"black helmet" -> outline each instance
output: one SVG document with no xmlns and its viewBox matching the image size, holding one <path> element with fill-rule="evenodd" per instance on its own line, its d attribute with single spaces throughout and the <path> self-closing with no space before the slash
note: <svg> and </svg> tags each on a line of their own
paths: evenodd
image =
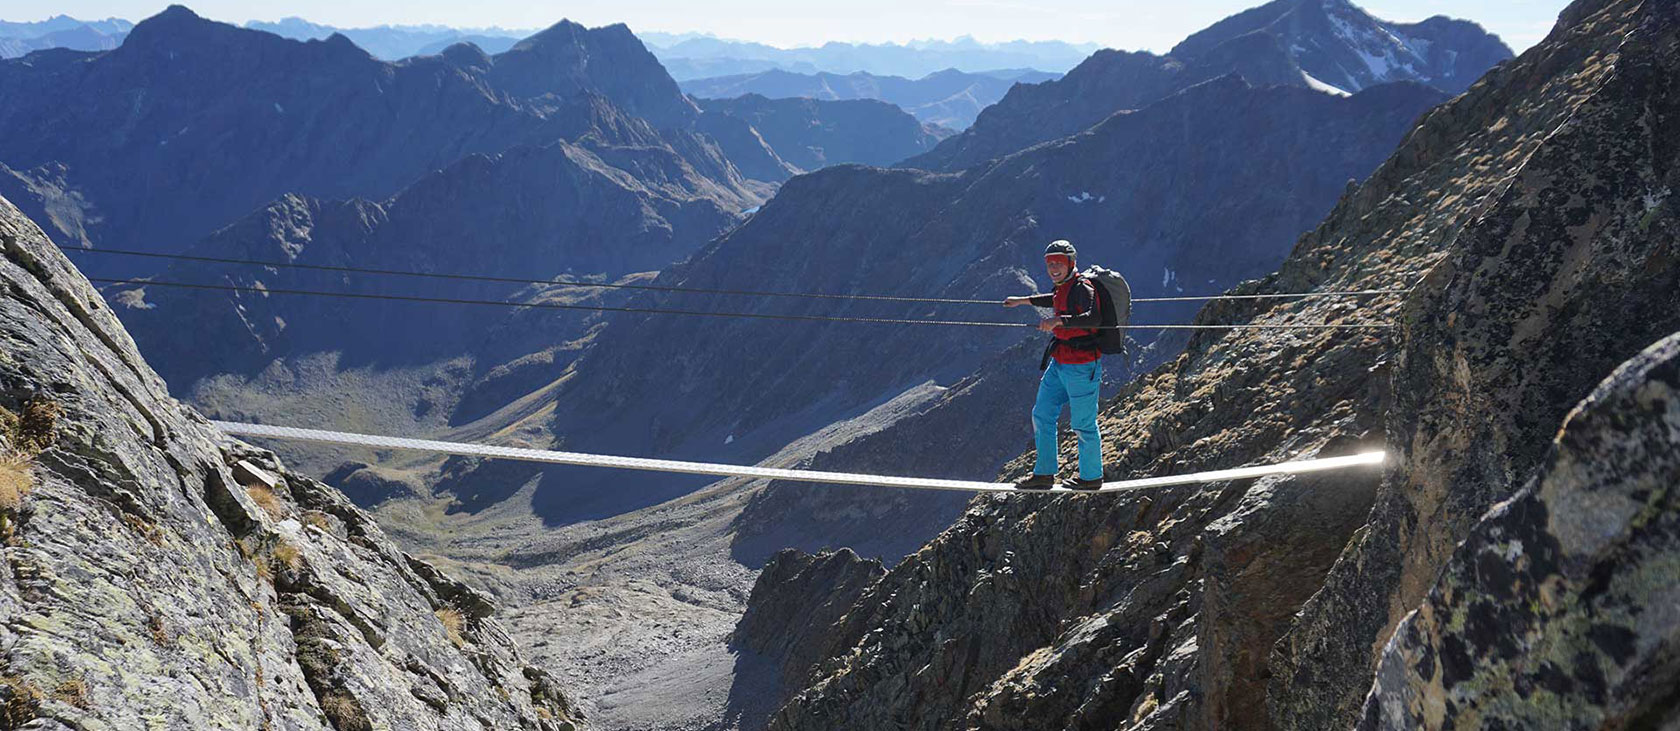
<svg viewBox="0 0 1680 731">
<path fill-rule="evenodd" d="M 1077 260 L 1077 252 L 1073 244 L 1066 240 L 1056 240 L 1047 245 L 1044 254 L 1046 257 L 1054 255 L 1061 255 L 1066 256 L 1073 260 Z"/>
</svg>

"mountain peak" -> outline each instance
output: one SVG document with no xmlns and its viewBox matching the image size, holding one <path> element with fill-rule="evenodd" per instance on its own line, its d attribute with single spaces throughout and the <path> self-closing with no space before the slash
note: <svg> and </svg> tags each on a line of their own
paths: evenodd
<svg viewBox="0 0 1680 731">
<path fill-rule="evenodd" d="M 191 40 L 212 37 L 222 33 L 241 30 L 236 27 L 203 18 L 184 5 L 172 5 L 135 25 L 124 42 L 124 47 L 172 47 Z"/>
<path fill-rule="evenodd" d="M 1404 80 L 1423 81 L 1452 94 L 1464 90 L 1489 66 L 1512 57 L 1509 47 L 1476 24 L 1439 16 L 1411 25 L 1380 20 L 1349 0 L 1276 0 L 1271 3 L 1236 14 L 1184 39 L 1168 55 L 1192 62 L 1219 53 L 1221 48 L 1258 35 L 1273 37 L 1311 79 L 1353 93 L 1372 85 Z"/>
<path fill-rule="evenodd" d="M 532 98 L 550 94 L 565 98 L 586 90 L 603 94 L 627 110 L 663 128 L 687 126 L 698 113 L 659 62 L 623 23 L 594 29 L 564 19 L 493 57 L 490 75 L 496 87 L 518 98 Z"/>
<path fill-rule="evenodd" d="M 509 51 L 537 49 L 551 44 L 575 42 L 577 37 L 589 31 L 586 27 L 568 19 L 564 18 L 552 25 L 520 41 L 513 46 Z"/>
</svg>

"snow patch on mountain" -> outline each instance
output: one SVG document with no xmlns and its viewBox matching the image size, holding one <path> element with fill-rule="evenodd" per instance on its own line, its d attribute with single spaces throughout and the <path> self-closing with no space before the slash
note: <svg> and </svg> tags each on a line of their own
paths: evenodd
<svg viewBox="0 0 1680 731">
<path fill-rule="evenodd" d="M 1301 75 L 1309 87 L 1317 91 L 1337 96 L 1351 96 L 1350 92 L 1336 86 L 1323 82 L 1302 69 Z"/>
</svg>

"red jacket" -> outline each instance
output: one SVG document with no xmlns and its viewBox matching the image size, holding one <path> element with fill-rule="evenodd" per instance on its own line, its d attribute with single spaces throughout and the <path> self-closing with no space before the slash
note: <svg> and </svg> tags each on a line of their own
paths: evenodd
<svg viewBox="0 0 1680 731">
<path fill-rule="evenodd" d="M 1094 283 L 1077 274 L 1060 284 L 1049 294 L 1033 295 L 1028 300 L 1035 307 L 1052 307 L 1063 323 L 1052 332 L 1057 342 L 1049 354 L 1056 362 L 1068 365 L 1091 363 L 1100 359 L 1101 353 L 1094 341 L 1088 339 L 1097 334 L 1096 326 L 1101 325 L 1101 315 Z M 1067 341 L 1086 338 L 1089 346 L 1068 345 Z"/>
</svg>

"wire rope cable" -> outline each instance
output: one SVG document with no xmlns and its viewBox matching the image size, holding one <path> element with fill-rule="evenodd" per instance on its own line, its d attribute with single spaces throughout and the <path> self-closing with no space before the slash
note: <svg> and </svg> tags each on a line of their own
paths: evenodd
<svg viewBox="0 0 1680 731">
<path fill-rule="evenodd" d="M 1035 323 L 842 316 L 797 315 L 741 312 L 712 312 L 692 310 L 535 302 L 528 303 L 458 298 L 326 291 L 144 280 L 89 277 L 87 281 L 108 284 L 169 287 L 188 289 L 261 294 L 333 297 L 352 299 L 582 311 L 609 312 L 796 321 L 1014 328 L 1037 328 Z M 1142 330 L 1277 330 L 1392 329 L 1395 325 L 1382 323 L 1316 324 L 1131 324 L 1087 329 Z"/>
<path fill-rule="evenodd" d="M 448 280 L 650 291 L 656 292 L 814 299 L 875 301 L 936 304 L 1001 305 L 1001 300 L 911 297 L 891 295 L 784 292 L 619 283 L 596 283 L 570 280 L 540 279 L 487 275 L 422 272 L 401 270 L 179 254 L 120 249 L 105 249 L 59 246 L 66 252 L 122 255 L 149 258 L 346 273 L 353 273 Z M 1197 295 L 1133 298 L 1131 302 L 1186 302 L 1219 300 L 1296 299 L 1398 295 L 1408 293 L 1409 289 L 1372 289 L 1316 292 Z"/>
</svg>

